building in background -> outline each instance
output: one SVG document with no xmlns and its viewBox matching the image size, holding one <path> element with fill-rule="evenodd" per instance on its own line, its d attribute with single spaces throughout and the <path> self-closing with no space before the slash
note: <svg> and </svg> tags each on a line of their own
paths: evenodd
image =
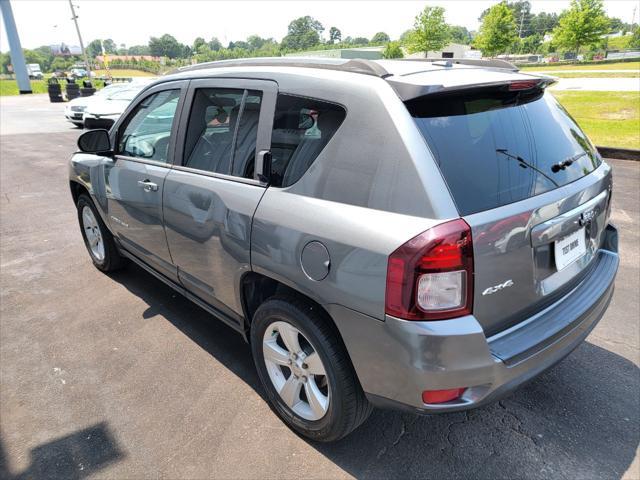
<svg viewBox="0 0 640 480">
<path fill-rule="evenodd" d="M 292 53 L 285 55 L 291 57 L 303 57 L 326 58 L 331 58 L 354 59 L 356 58 L 372 60 L 381 59 L 382 57 L 383 46 L 376 46 L 374 47 L 348 48 L 341 49 L 319 50 L 308 51 Z"/>
<path fill-rule="evenodd" d="M 469 45 L 450 43 L 440 51 L 434 51 L 424 52 L 418 52 L 410 54 L 405 54 L 405 58 L 465 58 L 482 58 L 482 54 L 479 50 L 475 50 Z"/>
</svg>

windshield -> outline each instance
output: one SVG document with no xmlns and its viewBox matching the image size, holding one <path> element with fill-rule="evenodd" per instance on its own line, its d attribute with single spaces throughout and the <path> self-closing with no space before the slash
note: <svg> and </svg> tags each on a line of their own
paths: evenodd
<svg viewBox="0 0 640 480">
<path fill-rule="evenodd" d="M 119 90 L 115 92 L 111 93 L 107 96 L 107 100 L 111 100 L 130 101 L 134 99 L 137 94 L 141 91 L 141 88 L 132 88 L 124 90 Z"/>
<path fill-rule="evenodd" d="M 563 107 L 558 104 L 552 96 L 541 91 L 523 92 L 496 90 L 425 97 L 408 102 L 407 106 L 436 159 L 461 214 L 466 215 L 498 207 L 537 195 L 570 183 L 593 171 L 602 161 L 587 138 Z"/>
</svg>

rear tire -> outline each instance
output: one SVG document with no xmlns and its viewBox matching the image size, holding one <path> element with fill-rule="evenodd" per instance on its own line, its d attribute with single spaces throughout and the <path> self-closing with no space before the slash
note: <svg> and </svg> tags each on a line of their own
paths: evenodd
<svg viewBox="0 0 640 480">
<path fill-rule="evenodd" d="M 125 264 L 124 259 L 119 253 L 114 240 L 113 236 L 102 220 L 91 199 L 87 194 L 81 194 L 78 199 L 77 203 L 78 219 L 82 235 L 85 245 L 95 267 L 104 272 L 114 271 L 121 268 Z"/>
<path fill-rule="evenodd" d="M 343 343 L 330 319 L 322 312 L 303 300 L 292 296 L 276 296 L 266 301 L 257 309 L 252 322 L 250 336 L 254 362 L 272 408 L 279 417 L 294 431 L 311 440 L 326 442 L 336 441 L 348 435 L 367 419 L 373 409 L 364 394 Z"/>
</svg>

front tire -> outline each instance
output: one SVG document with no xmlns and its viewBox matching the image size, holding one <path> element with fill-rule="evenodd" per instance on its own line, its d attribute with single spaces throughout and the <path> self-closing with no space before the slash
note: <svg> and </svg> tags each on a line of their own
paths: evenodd
<svg viewBox="0 0 640 480">
<path fill-rule="evenodd" d="M 113 236 L 104 223 L 90 197 L 85 194 L 81 194 L 78 199 L 77 203 L 78 219 L 84 242 L 95 267 L 104 272 L 108 272 L 116 270 L 120 268 L 124 265 L 124 259 L 118 252 Z"/>
<path fill-rule="evenodd" d="M 372 409 L 363 392 L 345 348 L 331 320 L 308 303 L 296 297 L 272 297 L 257 309 L 252 322 L 250 335 L 254 362 L 272 408 L 291 429 L 312 440 L 327 442 L 339 440 L 350 433 L 366 420 Z"/>
</svg>

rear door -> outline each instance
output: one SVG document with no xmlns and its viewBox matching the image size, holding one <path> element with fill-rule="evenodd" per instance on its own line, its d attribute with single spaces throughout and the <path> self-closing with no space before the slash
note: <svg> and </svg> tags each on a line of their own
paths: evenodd
<svg viewBox="0 0 640 480">
<path fill-rule="evenodd" d="M 208 79 L 191 81 L 185 109 L 185 120 L 181 124 L 176 154 L 179 161 L 166 178 L 164 192 L 164 218 L 169 248 L 181 282 L 186 288 L 209 304 L 230 315 L 243 313 L 235 288 L 242 274 L 250 269 L 250 241 L 253 215 L 266 188 L 257 178 L 255 171 L 258 153 L 269 149 L 277 91 L 276 82 L 238 79 Z"/>
<path fill-rule="evenodd" d="M 567 291 L 585 274 L 600 245 L 606 221 L 611 181 L 610 168 L 605 164 L 587 138 L 565 110 L 544 90 L 511 91 L 508 86 L 468 92 L 457 92 L 410 101 L 408 105 L 439 166 L 461 215 L 471 227 L 474 247 L 474 313 L 489 336 L 508 327 L 542 308 Z"/>
<path fill-rule="evenodd" d="M 181 109 L 188 82 L 166 82 L 145 92 L 128 111 L 123 121 L 119 124 L 115 133 L 116 152 L 113 163 L 105 169 L 105 182 L 107 190 L 108 218 L 112 229 L 125 249 L 143 260 L 155 269 L 173 279 L 177 278 L 167 244 L 162 218 L 162 197 L 165 179 L 173 161 L 173 148 L 178 125 L 177 117 Z"/>
</svg>

